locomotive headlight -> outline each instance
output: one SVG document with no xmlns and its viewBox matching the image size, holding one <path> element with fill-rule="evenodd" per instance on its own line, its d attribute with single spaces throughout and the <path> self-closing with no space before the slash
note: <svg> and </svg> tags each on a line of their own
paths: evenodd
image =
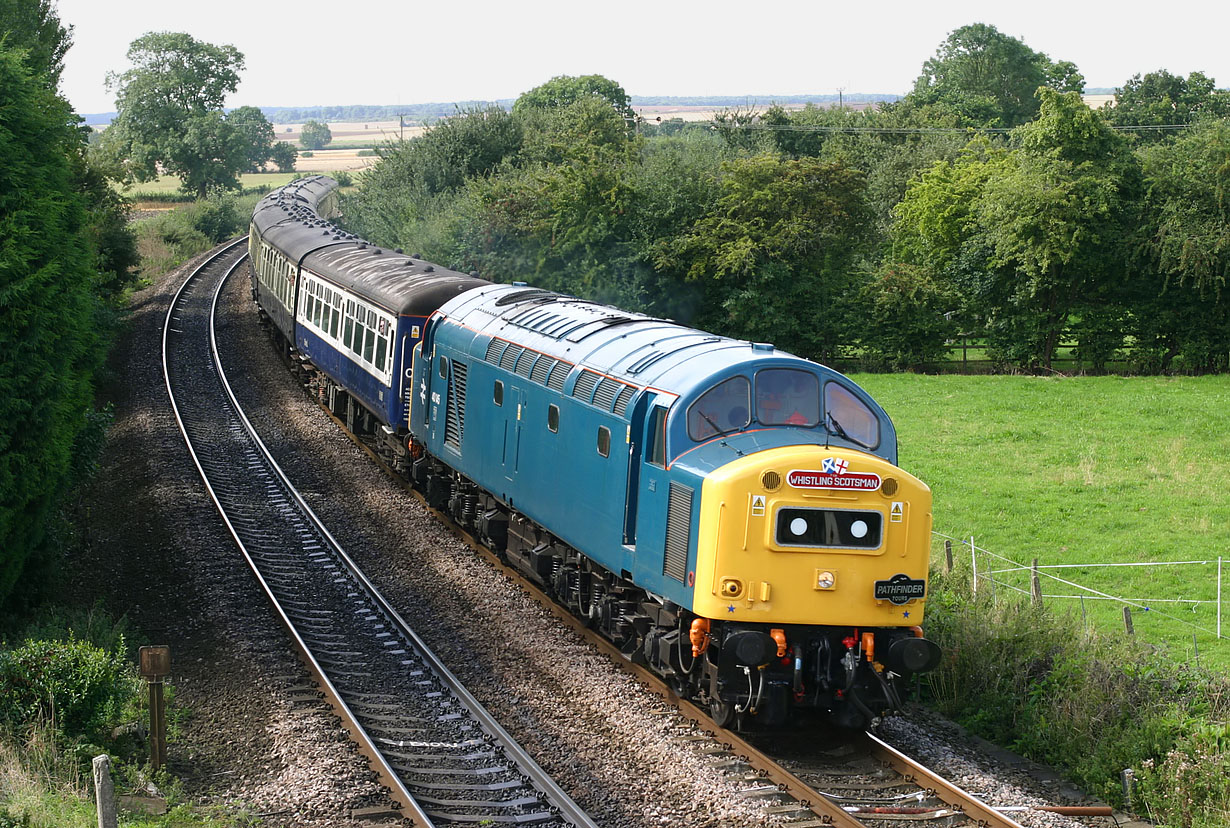
<svg viewBox="0 0 1230 828">
<path fill-rule="evenodd" d="M 834 588 L 835 584 L 835 573 L 828 570 L 817 570 L 816 575 L 815 588 L 819 590 L 829 590 Z"/>
</svg>

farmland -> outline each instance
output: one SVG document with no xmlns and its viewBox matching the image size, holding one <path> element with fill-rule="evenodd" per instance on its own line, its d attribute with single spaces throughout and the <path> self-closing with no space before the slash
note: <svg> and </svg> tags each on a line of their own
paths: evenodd
<svg viewBox="0 0 1230 828">
<path fill-rule="evenodd" d="M 886 407 L 898 427 L 901 465 L 932 485 L 935 531 L 967 541 L 972 534 L 978 547 L 1025 564 L 1038 557 L 1042 565 L 1071 564 L 1212 561 L 1209 565 L 1068 569 L 1052 571 L 1066 579 L 1111 595 L 1142 600 L 1151 610 L 1133 609 L 1135 635 L 1151 642 L 1165 641 L 1191 656 L 1194 634 L 1202 660 L 1230 665 L 1230 645 L 1206 631 L 1216 629 L 1216 559 L 1230 557 L 1230 377 L 1112 377 L 940 376 L 861 374 L 855 378 Z M 1083 604 L 1091 623 L 1122 630 L 1122 604 L 1088 594 Z M 1081 591 L 1044 577 L 1043 592 L 1076 596 Z M 957 568 L 971 568 L 969 549 L 957 546 Z M 1058 605 L 1080 612 L 1082 603 L 1075 599 L 1050 599 Z M 1004 563 L 983 555 L 978 566 L 1004 568 Z M 1019 574 L 1006 581 L 1028 591 L 1028 578 Z M 936 564 L 943 564 L 942 539 L 936 538 Z M 1210 603 L 1168 603 L 1180 599 Z"/>
</svg>

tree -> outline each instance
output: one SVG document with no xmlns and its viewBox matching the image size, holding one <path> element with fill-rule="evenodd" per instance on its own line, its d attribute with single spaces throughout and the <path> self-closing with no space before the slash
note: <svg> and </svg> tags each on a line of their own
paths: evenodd
<svg viewBox="0 0 1230 828">
<path fill-rule="evenodd" d="M 234 109 L 226 115 L 226 122 L 243 138 L 246 152 L 247 172 L 259 172 L 272 155 L 272 145 L 274 141 L 274 129 L 259 108 L 251 106 L 245 106 Z"/>
<path fill-rule="evenodd" d="M 47 528 L 80 460 L 76 444 L 92 411 L 92 378 L 102 361 L 100 305 L 93 293 L 95 251 L 89 241 L 88 219 L 75 165 L 80 160 L 82 137 L 70 105 L 54 93 L 46 75 L 34 75 L 27 55 L 0 42 L 0 223 L 0 361 L 0 599 L 8 596 L 30 558 L 47 543 Z"/>
<path fill-rule="evenodd" d="M 812 358 L 833 359 L 852 332 L 846 321 L 856 282 L 855 266 L 869 239 L 870 219 L 865 200 L 865 179 L 861 173 L 840 163 L 810 158 L 786 160 L 767 154 L 726 163 L 721 195 L 712 211 L 680 236 L 663 242 L 655 262 L 659 267 L 683 269 L 689 279 L 705 286 L 707 308 L 697 321 L 702 327 L 741 337 L 771 341 Z"/>
<path fill-rule="evenodd" d="M 275 141 L 272 145 L 270 151 L 270 158 L 277 166 L 280 172 L 287 173 L 293 173 L 298 155 L 298 150 L 290 143 L 283 141 Z"/>
<path fill-rule="evenodd" d="M 1216 89 L 1214 81 L 1199 72 L 1193 72 L 1186 78 L 1174 75 L 1163 69 L 1143 75 L 1135 75 L 1115 92 L 1115 101 L 1104 106 L 1103 111 L 1109 121 L 1117 126 L 1141 126 L 1186 125 L 1203 115 L 1218 118 L 1230 117 L 1230 93 Z M 1170 132 L 1159 130 L 1137 132 L 1138 139 L 1147 142 L 1163 140 Z"/>
<path fill-rule="evenodd" d="M 626 92 L 618 83 L 601 75 L 557 76 L 543 84 L 522 94 L 514 103 L 513 111 L 519 113 L 529 109 L 550 109 L 567 107 L 584 98 L 595 97 L 605 101 L 616 113 L 623 122 L 630 127 L 634 125 L 636 116 Z"/>
<path fill-rule="evenodd" d="M 327 124 L 313 120 L 309 120 L 301 126 L 300 143 L 306 150 L 319 150 L 332 141 L 332 134 Z"/>
<path fill-rule="evenodd" d="M 8 49 L 26 49 L 24 61 L 34 78 L 46 83 L 49 89 L 56 90 L 63 67 L 63 59 L 71 44 L 72 28 L 62 26 L 52 0 L 0 0 L 0 39 Z"/>
<path fill-rule="evenodd" d="M 247 140 L 223 117 L 222 108 L 227 94 L 236 90 L 244 63 L 243 55 L 230 45 L 218 46 L 197 40 L 188 34 L 163 32 L 145 34 L 131 44 L 127 57 L 134 67 L 120 75 L 108 74 L 108 85 L 117 91 L 117 117 L 103 135 L 111 157 L 121 160 L 127 177 L 146 182 L 160 173 L 160 169 L 180 178 L 184 190 L 202 197 L 212 188 L 238 188 L 237 174 L 248 166 Z"/>
<path fill-rule="evenodd" d="M 978 23 L 955 29 L 939 48 L 935 56 L 924 63 L 923 70 L 907 99 L 913 106 L 940 105 L 956 111 L 969 123 L 988 126 L 1011 127 L 1026 123 L 1034 117 L 1040 107 L 1034 93 L 1041 86 L 1051 86 L 1059 90 L 1080 92 L 1084 86 L 1084 79 L 1071 62 L 1052 63 L 1046 55 L 1033 50 L 1020 40 L 1001 33 L 994 26 Z"/>
<path fill-rule="evenodd" d="M 1152 145 L 1140 153 L 1148 193 L 1143 204 L 1142 259 L 1133 288 L 1136 309 L 1133 332 L 1139 358 L 1148 367 L 1169 371 L 1177 358 L 1187 370 L 1206 371 L 1225 368 L 1230 345 L 1230 291 L 1226 291 L 1230 270 L 1230 124 L 1223 120 L 1204 122 L 1170 142 Z"/>
<path fill-rule="evenodd" d="M 943 279 L 963 295 L 967 322 L 982 321 L 994 351 L 1003 358 L 1032 367 L 1049 368 L 1058 343 L 1076 307 L 1096 310 L 1107 302 L 1108 285 L 1120 278 L 1126 266 L 1131 209 L 1138 188 L 1138 172 L 1124 138 L 1110 129 L 1101 115 L 1084 105 L 1078 93 L 1039 89 L 1041 109 L 1037 119 L 1012 133 L 1018 148 L 1006 153 L 979 141 L 955 163 L 940 162 L 912 185 L 897 212 L 897 252 L 905 260 L 925 267 L 927 275 Z M 1089 313 L 1089 351 L 1094 338 L 1104 342 L 1104 314 Z"/>
</svg>

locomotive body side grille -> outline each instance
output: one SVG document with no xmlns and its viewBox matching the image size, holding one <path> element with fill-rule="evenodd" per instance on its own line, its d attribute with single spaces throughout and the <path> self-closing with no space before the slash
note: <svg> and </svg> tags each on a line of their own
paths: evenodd
<svg viewBox="0 0 1230 828">
<path fill-rule="evenodd" d="M 558 392 L 562 393 L 565 381 L 572 368 L 574 367 L 572 363 L 565 362 L 561 360 L 553 367 L 547 380 L 548 387 Z"/>
<path fill-rule="evenodd" d="M 453 360 L 449 384 L 445 429 L 445 443 L 460 451 L 464 430 L 466 395 L 466 384 L 468 369 L 466 364 Z"/>
<path fill-rule="evenodd" d="M 671 481 L 669 494 L 663 569 L 663 574 L 685 583 L 686 579 L 690 539 L 693 489 Z"/>
<path fill-rule="evenodd" d="M 501 355 L 507 347 L 508 343 L 503 340 L 493 338 L 489 342 L 486 351 L 485 360 L 489 363 L 498 365 Z"/>
</svg>

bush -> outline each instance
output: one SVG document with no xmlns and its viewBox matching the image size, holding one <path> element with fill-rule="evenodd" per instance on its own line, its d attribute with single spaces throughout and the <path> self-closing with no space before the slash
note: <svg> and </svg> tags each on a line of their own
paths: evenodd
<svg viewBox="0 0 1230 828">
<path fill-rule="evenodd" d="M 1188 733 L 1208 722 L 1223 735 L 1230 712 L 1230 678 L 1205 673 L 1136 640 L 1106 635 L 1084 628 L 1079 616 L 1031 606 L 1029 601 L 969 593 L 968 580 L 932 573 L 933 596 L 928 604 L 927 633 L 944 649 L 945 659 L 925 683 L 937 708 L 977 734 L 1061 769 L 1088 791 L 1119 805 L 1124 801 L 1118 773 L 1130 767 L 1149 778 L 1135 807 L 1170 812 L 1178 806 L 1168 798 L 1154 801 L 1163 790 L 1196 792 L 1194 801 L 1183 800 L 1197 814 L 1226 808 L 1228 786 L 1223 776 L 1230 736 L 1223 736 L 1216 753 L 1207 743 L 1188 739 Z"/>
<path fill-rule="evenodd" d="M 68 739 L 100 742 L 108 740 L 112 729 L 119 724 L 124 710 L 138 698 L 138 681 L 126 661 L 122 646 L 110 652 L 73 637 L 66 640 L 30 640 L 15 649 L 0 652 L 0 719 L 13 729 L 23 730 L 41 720 L 51 721 L 58 732 Z"/>
<path fill-rule="evenodd" d="M 337 171 L 332 173 L 332 177 L 337 181 L 340 187 L 348 187 L 353 185 L 353 177 L 348 171 Z"/>
<path fill-rule="evenodd" d="M 246 223 L 245 218 L 241 217 L 237 209 L 234 197 L 228 194 L 216 194 L 200 200 L 193 206 L 186 208 L 183 212 L 190 226 L 215 243 L 219 243 L 235 236 Z"/>
</svg>

